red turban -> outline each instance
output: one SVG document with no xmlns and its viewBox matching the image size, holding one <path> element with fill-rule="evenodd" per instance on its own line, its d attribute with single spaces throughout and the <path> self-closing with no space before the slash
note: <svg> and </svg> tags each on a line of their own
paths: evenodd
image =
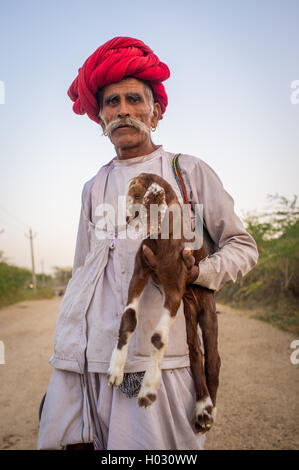
<svg viewBox="0 0 299 470">
<path fill-rule="evenodd" d="M 128 37 L 116 37 L 101 46 L 89 57 L 78 71 L 78 75 L 68 90 L 68 95 L 74 103 L 73 108 L 74 112 L 82 115 L 86 113 L 93 120 L 98 123 L 100 122 L 98 115 L 100 110 L 98 105 L 96 96 L 98 89 L 103 87 L 108 84 L 118 82 L 127 77 L 131 77 L 145 81 L 149 83 L 152 89 L 154 97 L 154 101 L 159 103 L 163 114 L 167 106 L 168 102 L 167 96 L 163 85 L 161 82 L 169 78 L 170 74 L 168 66 L 159 60 L 152 50 L 140 40 Z"/>
</svg>

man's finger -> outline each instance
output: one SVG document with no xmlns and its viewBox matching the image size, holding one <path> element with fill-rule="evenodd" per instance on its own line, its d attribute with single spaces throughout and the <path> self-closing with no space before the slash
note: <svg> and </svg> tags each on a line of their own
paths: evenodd
<svg viewBox="0 0 299 470">
<path fill-rule="evenodd" d="M 193 266 L 191 270 L 188 272 L 187 281 L 186 280 L 187 285 L 192 283 L 198 278 L 199 272 L 199 267 L 195 265 L 196 266 Z"/>
<path fill-rule="evenodd" d="M 148 246 L 144 245 L 143 246 L 143 252 L 145 256 L 146 260 L 152 268 L 155 268 L 157 265 L 157 259 L 153 252 L 152 251 Z"/>
<path fill-rule="evenodd" d="M 195 262 L 195 259 L 190 248 L 184 248 L 182 252 L 182 256 L 186 265 L 188 269 L 190 269 L 194 266 Z"/>
</svg>

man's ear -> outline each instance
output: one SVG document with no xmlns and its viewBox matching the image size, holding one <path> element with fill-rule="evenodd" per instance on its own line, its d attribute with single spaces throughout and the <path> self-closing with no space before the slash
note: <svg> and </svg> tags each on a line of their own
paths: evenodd
<svg viewBox="0 0 299 470">
<path fill-rule="evenodd" d="M 155 129 L 157 127 L 159 119 L 160 121 L 162 114 L 162 113 L 160 104 L 157 102 L 155 102 L 153 108 L 153 112 L 152 125 Z"/>
</svg>

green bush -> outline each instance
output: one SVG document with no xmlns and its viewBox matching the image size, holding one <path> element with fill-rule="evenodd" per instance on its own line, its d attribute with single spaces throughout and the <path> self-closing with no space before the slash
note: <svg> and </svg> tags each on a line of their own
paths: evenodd
<svg viewBox="0 0 299 470">
<path fill-rule="evenodd" d="M 238 280 L 235 284 L 231 283 L 223 287 L 221 291 L 217 293 L 216 300 L 220 302 L 226 302 L 239 307 L 257 307 L 261 311 L 256 315 L 262 319 L 294 333 L 299 334 L 299 212 L 296 195 L 291 201 L 279 195 L 269 196 L 275 207 L 270 211 L 260 215 L 248 216 L 245 222 L 246 228 L 256 241 L 259 253 L 259 261 L 255 268 L 242 279 Z"/>
<path fill-rule="evenodd" d="M 45 275 L 37 275 L 37 290 L 36 295 L 29 285 L 32 281 L 32 277 L 31 272 L 27 269 L 14 266 L 2 261 L 0 263 L 0 308 L 19 301 L 44 298 L 49 298 L 53 297 L 54 293 L 51 276 Z M 41 285 L 42 278 L 45 285 Z"/>
</svg>

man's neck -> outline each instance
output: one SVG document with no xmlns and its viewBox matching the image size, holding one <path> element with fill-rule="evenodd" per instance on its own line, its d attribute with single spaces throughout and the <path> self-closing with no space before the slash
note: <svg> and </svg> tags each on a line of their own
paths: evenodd
<svg viewBox="0 0 299 470">
<path fill-rule="evenodd" d="M 118 159 L 121 160 L 133 158 L 150 154 L 160 147 L 156 145 L 151 141 L 149 142 L 148 142 L 143 145 L 130 148 L 115 148 L 117 156 Z"/>
</svg>

